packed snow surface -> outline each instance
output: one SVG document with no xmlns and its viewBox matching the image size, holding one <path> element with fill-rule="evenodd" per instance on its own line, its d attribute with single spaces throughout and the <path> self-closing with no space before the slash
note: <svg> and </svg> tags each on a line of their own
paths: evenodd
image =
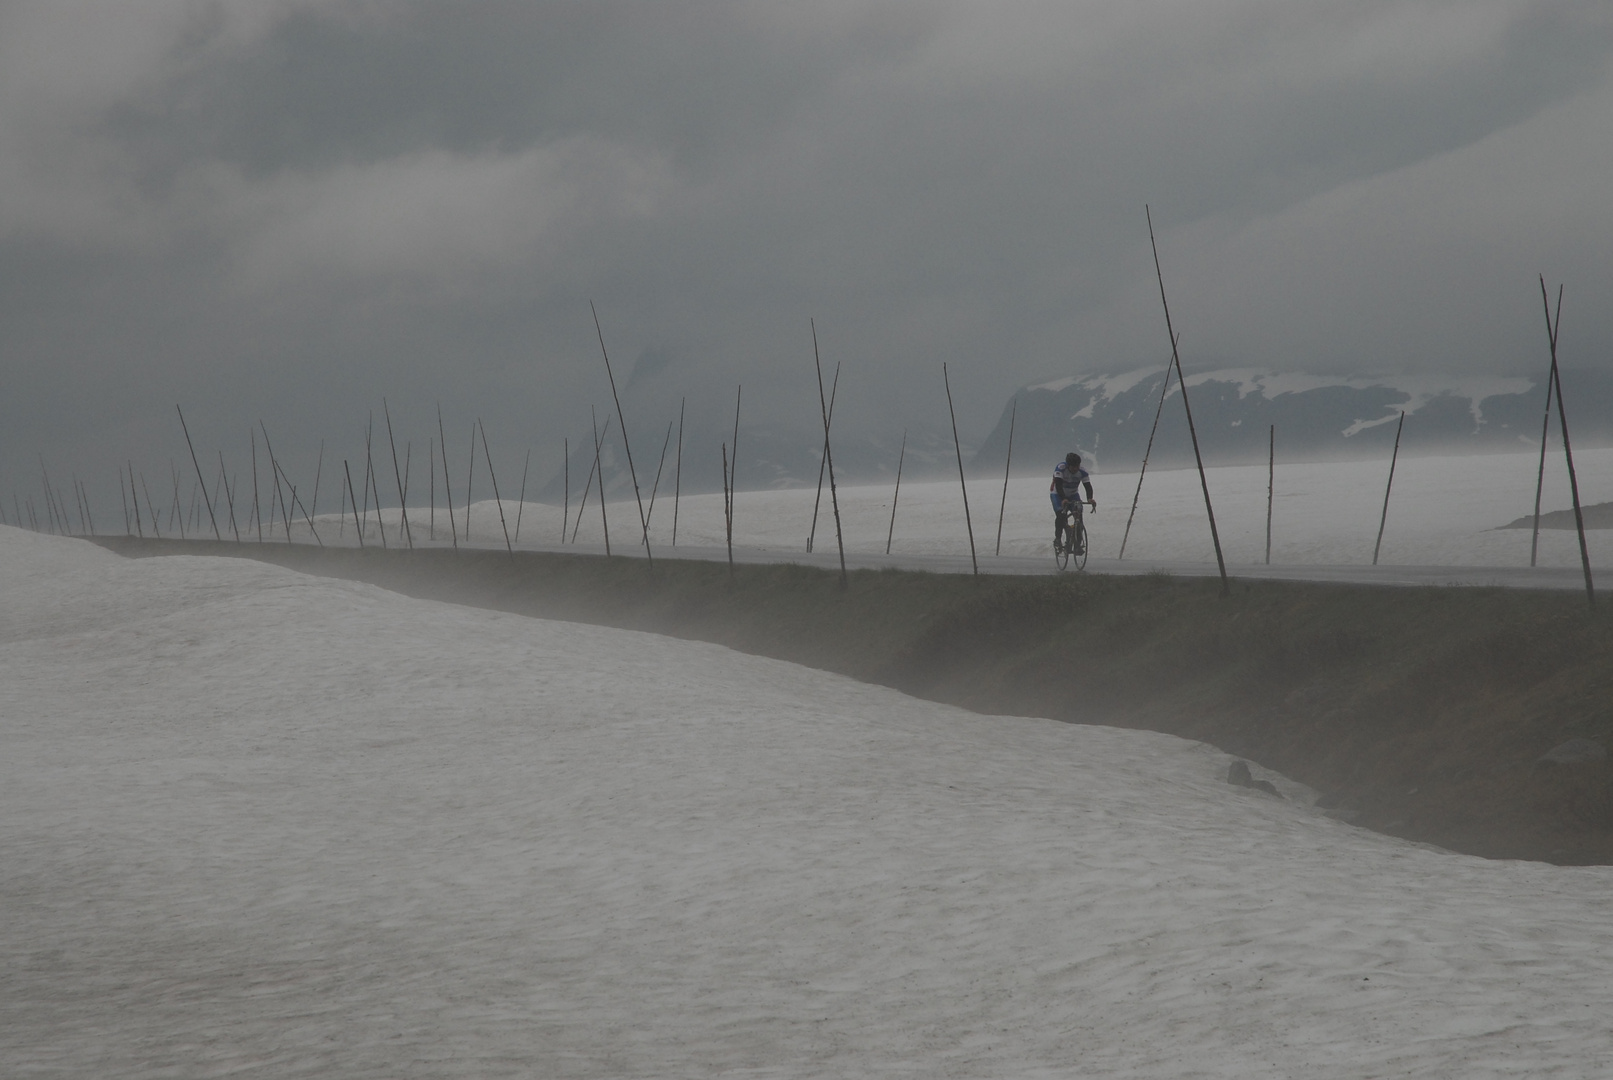
<svg viewBox="0 0 1613 1080">
<path fill-rule="evenodd" d="M 687 1076 L 1588 1077 L 1613 1061 L 1613 869 L 1480 861 L 1360 831 L 1307 807 L 1304 789 L 1272 776 L 1288 799 L 1226 784 L 1227 756 L 1166 735 L 971 713 L 714 646 L 428 602 L 243 560 L 185 557 L 125 561 L 86 543 L 0 529 L 0 867 L 0 1059 L 8 1076 L 198 1077 Z"/>
</svg>

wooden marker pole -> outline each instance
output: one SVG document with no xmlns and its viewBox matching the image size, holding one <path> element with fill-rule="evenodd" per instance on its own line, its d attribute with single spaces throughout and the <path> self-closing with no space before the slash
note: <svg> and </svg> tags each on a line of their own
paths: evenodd
<svg viewBox="0 0 1613 1080">
<path fill-rule="evenodd" d="M 471 510 L 474 467 L 474 451 L 476 443 L 476 428 L 473 423 L 472 436 L 470 447 L 470 463 L 468 471 L 466 495 L 467 499 L 465 508 L 466 524 L 466 535 L 467 545 L 472 541 L 471 522 Z"/>
<path fill-rule="evenodd" d="M 960 489 L 962 493 L 971 551 L 971 558 L 974 574 L 978 577 L 978 567 L 967 496 L 966 485 L 961 457 L 961 443 L 958 436 L 947 368 L 944 362 L 943 373 L 955 442 L 955 448 L 960 477 Z"/>
<path fill-rule="evenodd" d="M 147 511 L 153 522 L 154 533 L 157 539 L 161 539 L 159 515 L 151 498 L 150 493 L 142 472 L 140 476 L 140 486 L 146 497 Z"/>
<path fill-rule="evenodd" d="M 514 541 L 519 542 L 519 535 L 524 509 L 525 493 L 530 463 L 530 448 L 528 448 L 525 457 L 518 509 L 517 523 Z"/>
<path fill-rule="evenodd" d="M 490 449 L 482 422 L 478 417 L 477 424 L 486 458 L 490 480 L 495 492 L 495 501 L 498 511 L 502 530 L 506 541 L 507 551 L 513 559 L 513 548 L 496 482 L 496 473 L 491 462 Z"/>
<path fill-rule="evenodd" d="M 373 467 L 373 458 L 366 462 L 366 499 L 372 492 L 376 501 L 377 517 L 377 525 L 383 548 L 389 547 L 386 536 L 384 521 L 381 511 L 378 482 Z"/>
<path fill-rule="evenodd" d="M 648 521 L 636 476 L 625 419 L 604 342 L 597 313 L 591 300 L 590 307 L 596 326 L 596 332 L 600 342 L 619 422 L 622 428 L 621 435 L 633 485 L 639 514 L 641 520 L 642 540 L 649 568 L 653 571 L 653 558 L 648 532 Z M 736 441 L 737 439 L 737 402 L 736 404 Z"/>
<path fill-rule="evenodd" d="M 597 418 L 591 405 L 591 415 L 594 433 L 595 451 L 595 470 L 597 474 L 600 493 L 600 506 L 602 521 L 602 530 L 608 559 L 612 555 L 608 533 L 608 520 L 606 512 L 606 496 L 602 462 L 602 442 L 597 423 Z M 580 524 L 581 510 L 578 515 Z M 610 421 L 607 421 L 607 432 Z"/>
<path fill-rule="evenodd" d="M 826 435 L 823 451 L 820 455 L 820 468 L 812 522 L 807 543 L 807 552 L 812 553 L 814 546 L 816 525 L 818 521 L 825 467 L 828 456 L 828 440 Z M 841 364 L 837 363 L 831 385 L 828 409 L 828 419 L 831 426 L 837 395 L 838 379 Z"/>
<path fill-rule="evenodd" d="M 1571 493 L 1588 603 L 1591 609 L 1595 610 L 1595 596 L 1584 523 L 1563 400 L 1561 377 L 1556 355 L 1560 322 L 1562 290 L 1560 286 L 1556 316 L 1553 320 L 1543 276 L 1540 278 L 1543 301 L 1546 307 L 1551 355 L 1551 364 L 1556 393 L 1560 428 L 1564 444 L 1566 462 L 1570 481 Z"/>
<path fill-rule="evenodd" d="M 309 508 L 310 518 L 317 517 L 317 502 L 322 472 L 323 446 L 325 440 L 321 439 L 316 466 L 316 480 L 311 503 Z M 405 490 L 407 487 L 407 466 L 406 464 L 405 483 Z M 312 523 L 310 519 L 310 528 L 312 529 Z"/>
<path fill-rule="evenodd" d="M 840 589 L 848 589 L 849 581 L 845 563 L 843 533 L 838 506 L 837 491 L 832 461 L 832 450 L 830 446 L 830 424 L 831 420 L 824 394 L 822 382 L 821 363 L 815 331 L 815 319 L 808 322 L 811 327 L 814 350 L 814 358 L 820 397 L 820 411 L 823 421 L 825 440 L 824 458 L 829 476 L 831 492 L 831 501 L 836 524 L 836 533 L 840 567 Z"/>
<path fill-rule="evenodd" d="M 133 502 L 135 523 L 138 536 L 143 539 L 143 524 L 141 518 L 138 493 L 135 483 L 135 475 L 132 465 L 132 460 L 127 463 L 128 468 L 129 490 Z"/>
<path fill-rule="evenodd" d="M 899 498 L 900 487 L 903 465 L 905 461 L 905 444 L 906 432 L 904 428 L 899 457 L 898 468 L 892 502 L 890 524 L 888 532 L 886 553 L 888 556 L 891 552 L 897 505 Z"/>
<path fill-rule="evenodd" d="M 194 449 L 180 406 L 176 402 L 176 410 L 179 416 L 198 479 L 214 530 L 216 539 L 221 541 L 222 537 L 217 524 L 213 509 L 212 498 L 208 495 L 205 483 L 200 472 L 199 464 Z"/>
<path fill-rule="evenodd" d="M 999 514 L 999 523 L 994 556 L 1000 557 L 1001 538 L 1003 526 L 1011 465 L 1012 446 L 1015 423 L 1017 416 L 1017 396 L 1012 404 L 1010 430 L 1009 435 L 1003 488 Z"/>
<path fill-rule="evenodd" d="M 1534 508 L 1530 566 L 1534 568 L 1537 564 L 1538 546 L 1545 462 L 1554 389 L 1556 384 L 1556 370 L 1552 367 L 1549 372 L 1543 420 L 1537 480 L 1537 489 Z"/>
<path fill-rule="evenodd" d="M 255 444 L 255 429 L 248 429 L 251 443 L 251 460 L 253 479 L 253 513 L 256 524 L 257 538 L 259 543 L 263 543 L 262 520 L 259 486 L 259 479 L 256 461 Z"/>
<path fill-rule="evenodd" d="M 734 572 L 732 544 L 732 504 L 729 474 L 728 448 L 726 442 L 722 445 L 723 491 L 724 497 L 726 546 L 730 576 L 732 579 Z"/>
<path fill-rule="evenodd" d="M 572 542 L 575 543 L 582 521 L 588 498 L 595 479 L 595 474 L 599 472 L 600 480 L 601 499 L 603 500 L 604 492 L 602 473 L 602 465 L 600 458 L 602 440 L 597 429 L 597 420 L 595 420 L 596 428 L 595 432 L 596 448 L 596 453 L 586 481 L 582 499 L 579 506 L 579 515 L 572 529 Z M 613 418 L 608 417 L 604 435 L 607 436 Z"/>
<path fill-rule="evenodd" d="M 435 542 L 435 484 L 436 442 L 428 438 L 428 452 L 430 476 L 429 498 L 430 502 L 428 533 L 428 540 Z"/>
<path fill-rule="evenodd" d="M 1140 492 L 1150 457 L 1153 444 L 1174 370 L 1173 361 L 1168 360 L 1161 395 L 1145 451 L 1134 496 L 1134 500 L 1131 508 L 1117 559 L 1123 559 L 1126 546 L 1129 539 L 1129 534 L 1140 499 Z M 1179 345 L 1179 334 L 1175 342 Z"/>
<path fill-rule="evenodd" d="M 1399 419 L 1392 457 L 1379 529 L 1372 562 L 1374 566 L 1378 564 L 1382 538 L 1385 528 L 1387 512 L 1398 453 L 1405 415 L 1403 410 Z"/>
<path fill-rule="evenodd" d="M 439 403 L 438 407 L 439 429 L 439 447 L 444 467 L 444 476 L 445 498 L 449 512 L 454 551 L 458 551 L 457 526 L 455 522 L 452 504 L 449 465 L 446 459 L 446 442 Z"/>
<path fill-rule="evenodd" d="M 292 543 L 290 528 L 290 509 L 284 496 L 280 491 L 280 479 L 283 474 L 274 455 L 264 423 L 260 419 L 260 425 L 265 435 L 266 450 L 270 456 L 272 472 L 276 483 L 276 493 L 280 501 L 286 541 L 287 545 Z M 377 491 L 377 506 L 379 519 L 379 504 Z M 288 479 L 285 484 L 289 488 L 290 484 Z"/>
<path fill-rule="evenodd" d="M 732 527 L 737 495 L 737 466 L 738 462 L 737 445 L 740 411 L 740 394 L 742 394 L 742 383 L 736 393 L 736 406 L 730 470 L 729 527 L 729 543 L 731 549 L 732 539 Z"/>
<path fill-rule="evenodd" d="M 1269 435 L 1268 486 L 1268 510 L 1266 522 L 1265 564 L 1270 566 L 1271 558 L 1271 547 L 1272 525 L 1274 494 L 1274 464 L 1275 426 L 1271 425 Z"/>
<path fill-rule="evenodd" d="M 238 545 L 241 541 L 233 502 L 233 495 L 222 455 L 221 449 L 219 455 L 221 471 L 221 480 L 226 496 L 232 528 L 232 532 Z"/>
<path fill-rule="evenodd" d="M 687 398 L 680 398 L 680 410 L 677 447 L 677 457 L 675 475 L 674 520 L 672 535 L 672 546 L 676 547 L 681 490 L 681 448 L 683 439 L 684 413 Z"/>
<path fill-rule="evenodd" d="M 668 429 L 663 445 L 654 482 L 652 486 L 652 493 L 646 517 L 647 521 L 653 520 L 653 512 L 658 492 L 659 482 L 663 473 L 665 460 L 670 444 L 673 423 L 669 421 Z"/>
<path fill-rule="evenodd" d="M 361 549 L 365 547 L 363 532 L 360 521 L 355 489 L 351 482 L 350 466 L 344 458 L 344 470 L 346 477 L 346 493 L 348 502 L 352 507 L 356 533 L 358 538 L 359 545 Z"/>
<path fill-rule="evenodd" d="M 1168 309 L 1154 234 L 1151 222 L 1151 211 L 1145 204 L 1145 212 L 1148 217 L 1149 233 L 1169 336 L 1173 343 L 1173 361 L 1183 398 L 1186 415 L 1205 502 L 1224 595 L 1230 595 L 1230 588 L 1215 520 L 1205 472 L 1188 399 L 1188 393 L 1179 358 L 1179 337 L 1174 331 Z"/>
<path fill-rule="evenodd" d="M 290 501 L 293 507 L 303 512 L 311 534 L 319 546 L 323 547 L 322 539 L 317 532 L 312 516 L 308 508 L 302 504 L 300 499 L 297 495 L 296 488 L 281 468 L 280 473 L 290 493 Z M 290 534 L 288 529 L 288 544 Z"/>
<path fill-rule="evenodd" d="M 408 548 L 413 550 L 412 533 L 407 516 L 406 491 L 397 459 L 394 434 L 390 420 L 389 407 L 386 399 L 383 395 L 383 407 L 389 442 L 390 451 L 394 467 L 395 479 L 400 498 L 400 512 L 404 532 Z"/>
<path fill-rule="evenodd" d="M 561 540 L 562 544 L 566 543 L 569 526 L 569 437 L 563 437 L 563 518 Z"/>
<path fill-rule="evenodd" d="M 81 496 L 91 535 L 98 535 L 93 520 L 93 516 L 88 497 L 87 489 L 82 482 L 79 482 Z"/>
</svg>

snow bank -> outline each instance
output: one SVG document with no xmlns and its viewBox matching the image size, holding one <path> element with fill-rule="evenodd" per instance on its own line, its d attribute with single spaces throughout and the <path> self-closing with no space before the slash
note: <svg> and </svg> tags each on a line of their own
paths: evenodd
<svg viewBox="0 0 1613 1080">
<path fill-rule="evenodd" d="M 0 842 L 5 918 L 0 923 L 0 1054 L 13 1075 L 556 1076 L 1587 1076 L 1613 1057 L 1613 928 L 1605 915 L 1613 870 L 1490 862 L 1432 851 L 1348 827 L 1297 804 L 1224 784 L 1226 756 L 1168 736 L 971 714 L 719 647 L 424 602 L 241 560 L 178 558 L 123 561 L 88 545 L 0 529 Z"/>
</svg>

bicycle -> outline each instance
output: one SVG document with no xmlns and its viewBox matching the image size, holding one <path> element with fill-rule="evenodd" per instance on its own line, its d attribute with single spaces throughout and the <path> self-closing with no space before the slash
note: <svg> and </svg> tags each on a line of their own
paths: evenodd
<svg viewBox="0 0 1613 1080">
<path fill-rule="evenodd" d="M 1088 535 L 1084 526 L 1084 516 L 1081 503 L 1077 501 L 1066 502 L 1060 514 L 1054 545 L 1055 560 L 1060 571 L 1065 570 L 1071 561 L 1075 561 L 1075 569 L 1079 572 L 1084 570 L 1088 556 Z"/>
</svg>

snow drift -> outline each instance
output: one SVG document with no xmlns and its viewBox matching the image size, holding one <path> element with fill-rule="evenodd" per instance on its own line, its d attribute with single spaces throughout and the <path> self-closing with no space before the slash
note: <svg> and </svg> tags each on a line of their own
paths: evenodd
<svg viewBox="0 0 1613 1080">
<path fill-rule="evenodd" d="M 237 559 L 122 560 L 87 544 L 0 529 L 0 853 L 5 869 L 0 1050 L 12 1071 L 34 1075 L 580 1076 L 904 1074 L 930 1076 L 1584 1076 L 1612 1057 L 1613 933 L 1604 917 L 1613 870 L 1493 862 L 1442 853 L 1353 829 L 1306 807 L 1303 790 L 1272 776 L 1288 799 L 1226 784 L 1227 756 L 1169 736 L 966 713 L 830 675 L 701 644 L 429 603 Z"/>
</svg>

